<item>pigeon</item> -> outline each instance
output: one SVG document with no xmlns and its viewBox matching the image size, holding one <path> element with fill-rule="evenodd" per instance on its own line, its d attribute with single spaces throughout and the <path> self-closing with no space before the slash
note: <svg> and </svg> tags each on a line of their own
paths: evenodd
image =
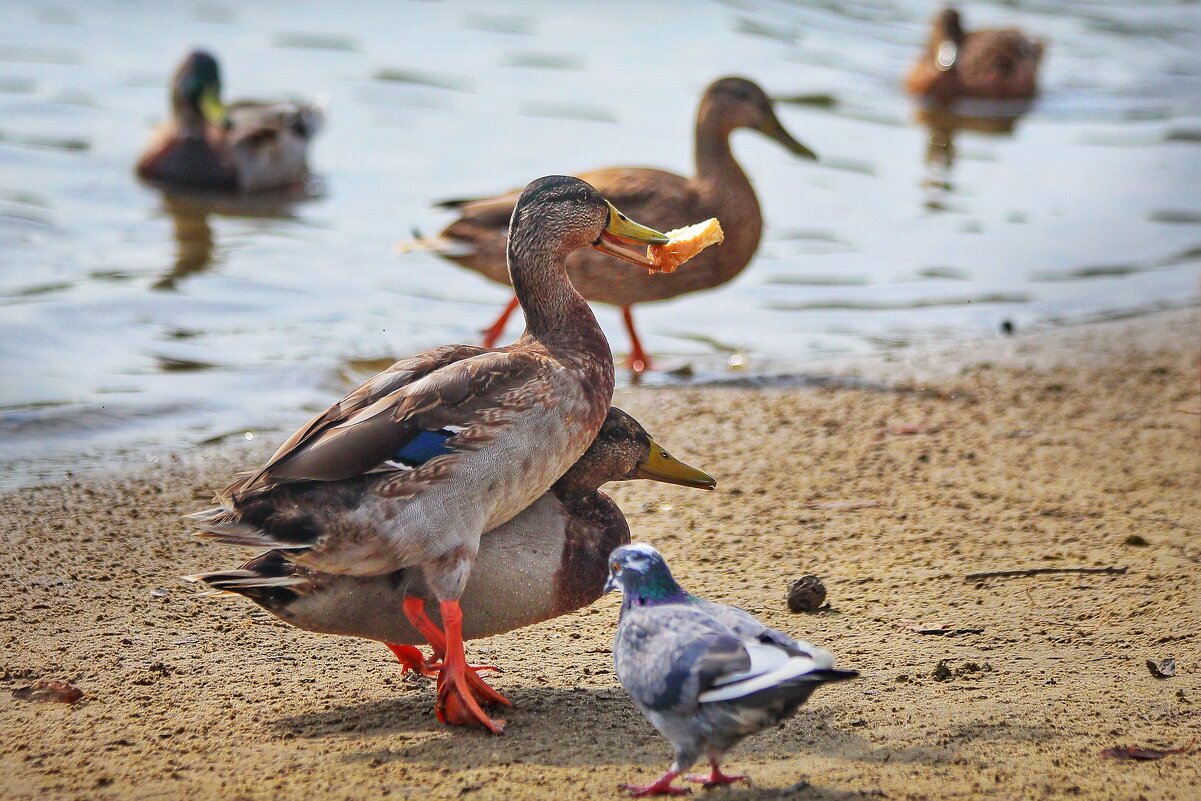
<svg viewBox="0 0 1201 801">
<path fill-rule="evenodd" d="M 689 791 L 671 783 L 705 754 L 712 771 L 706 776 L 685 777 L 708 788 L 750 779 L 744 776 L 723 774 L 719 766 L 726 752 L 743 739 L 790 718 L 820 684 L 856 678 L 857 671 L 835 669 L 830 653 L 767 627 L 741 609 L 711 602 L 686 593 L 675 581 L 662 555 L 651 545 L 636 543 L 616 548 L 610 555 L 606 591 L 621 588 L 624 597 L 614 647 L 614 667 L 620 682 L 641 712 L 674 747 L 674 761 L 660 778 L 650 785 L 623 785 L 633 796 L 680 795 Z"/>
</svg>

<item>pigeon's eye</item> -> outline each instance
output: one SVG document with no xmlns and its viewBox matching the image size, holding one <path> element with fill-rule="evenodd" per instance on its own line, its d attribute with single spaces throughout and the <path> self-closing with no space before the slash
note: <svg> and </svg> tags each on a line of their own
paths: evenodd
<svg viewBox="0 0 1201 801">
<path fill-rule="evenodd" d="M 615 575 L 621 572 L 621 565 L 617 562 L 613 562 L 610 566 L 611 572 Z"/>
</svg>

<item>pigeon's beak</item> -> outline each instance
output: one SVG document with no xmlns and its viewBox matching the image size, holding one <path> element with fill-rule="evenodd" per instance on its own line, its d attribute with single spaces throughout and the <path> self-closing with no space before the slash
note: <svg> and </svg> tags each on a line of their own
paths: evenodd
<svg viewBox="0 0 1201 801">
<path fill-rule="evenodd" d="M 615 590 L 619 589 L 619 585 L 614 574 L 610 573 L 603 589 L 603 594 L 607 594 Z"/>
</svg>

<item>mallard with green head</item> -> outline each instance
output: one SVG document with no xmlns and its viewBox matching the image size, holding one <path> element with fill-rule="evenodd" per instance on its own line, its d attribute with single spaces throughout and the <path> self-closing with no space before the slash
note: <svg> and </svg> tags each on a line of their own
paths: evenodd
<svg viewBox="0 0 1201 801">
<path fill-rule="evenodd" d="M 322 572 L 363 576 L 389 574 L 406 567 L 420 573 L 427 592 L 439 602 L 441 629 L 425 614 L 423 596 L 406 597 L 402 612 L 445 658 L 439 671 L 436 713 L 443 722 L 476 723 L 498 733 L 501 725 L 486 715 L 479 702 L 504 702 L 465 661 L 460 599 L 474 566 L 483 533 L 510 521 L 550 489 L 593 443 L 608 413 L 615 378 L 610 348 L 587 302 L 573 288 L 565 270 L 568 255 L 589 246 L 650 270 L 646 246 L 666 243 L 665 235 L 631 221 L 586 182 L 561 175 L 535 180 L 524 190 L 513 211 L 507 250 L 512 282 L 526 317 L 526 331 L 512 346 L 493 350 L 467 345 L 444 346 L 404 359 L 369 380 L 298 430 L 262 468 L 239 479 L 217 495 L 221 505 L 193 516 L 202 537 L 281 550 L 293 563 Z M 269 509 L 275 493 L 296 494 L 303 486 L 359 479 L 376 475 L 346 525 L 333 529 L 289 525 L 265 530 L 256 510 Z M 297 515 L 313 509 L 293 506 Z"/>
<path fill-rule="evenodd" d="M 1044 48 L 1044 43 L 1029 38 L 1018 28 L 965 30 L 959 12 L 954 8 L 947 7 L 935 16 L 925 50 L 911 69 L 906 80 L 906 89 L 910 94 L 945 104 L 964 98 L 1000 100 L 1030 99 L 1037 93 L 1037 75 Z"/>
<path fill-rule="evenodd" d="M 459 601 L 463 614 L 462 638 L 469 640 L 500 634 L 580 609 L 600 597 L 605 583 L 608 553 L 631 540 L 629 527 L 618 505 L 598 488 L 609 482 L 642 479 L 711 490 L 716 483 L 708 474 L 672 457 L 630 416 L 614 406 L 595 440 L 581 458 L 540 498 L 514 518 L 483 535 L 475 563 Z M 190 576 L 216 590 L 243 595 L 284 621 L 305 630 L 366 638 L 385 643 L 406 668 L 428 675 L 435 672 L 416 646 L 425 642 L 422 633 L 398 612 L 410 596 L 435 601 L 419 569 L 407 568 L 380 576 L 351 576 L 319 572 L 291 562 L 279 551 L 270 551 L 235 569 Z M 324 532 L 351 525 L 377 483 L 389 480 L 386 476 L 374 475 L 340 482 L 299 484 L 280 488 L 243 513 L 243 519 L 270 533 L 277 528 L 302 527 Z M 436 649 L 432 662 L 440 662 L 444 655 Z"/>
<path fill-rule="evenodd" d="M 244 101 L 227 105 L 222 102 L 220 72 L 216 59 L 205 51 L 190 52 L 177 71 L 171 89 L 172 118 L 157 131 L 137 164 L 137 175 L 171 188 L 188 188 L 229 192 L 259 192 L 303 185 L 308 177 L 307 146 L 322 125 L 323 115 L 316 106 L 287 101 L 268 103 Z"/>
<path fill-rule="evenodd" d="M 713 216 L 719 219 L 726 235 L 723 245 L 703 252 L 682 269 L 669 275 L 634 272 L 614 276 L 602 258 L 583 250 L 568 259 L 568 272 L 575 287 L 588 300 L 620 307 L 632 343 L 627 366 L 638 373 L 652 364 L 636 333 L 631 310 L 635 304 L 666 300 L 688 293 L 717 287 L 733 279 L 748 265 L 760 242 L 763 220 L 755 190 L 732 154 L 729 138 L 734 131 L 745 128 L 759 131 L 802 158 L 815 159 L 816 155 L 787 132 L 775 114 L 771 100 L 759 86 L 746 78 L 726 77 L 711 84 L 702 96 L 695 127 L 695 177 L 688 178 L 658 169 L 619 166 L 578 174 L 633 217 L 662 230 L 672 230 Z M 498 283 L 509 283 L 505 259 L 505 234 L 519 192 L 513 191 L 494 197 L 442 202 L 439 206 L 457 211 L 461 216 L 436 237 L 419 243 Z M 503 333 L 506 322 L 519 303 L 514 298 L 484 335 L 484 345 L 491 348 Z"/>
</svg>

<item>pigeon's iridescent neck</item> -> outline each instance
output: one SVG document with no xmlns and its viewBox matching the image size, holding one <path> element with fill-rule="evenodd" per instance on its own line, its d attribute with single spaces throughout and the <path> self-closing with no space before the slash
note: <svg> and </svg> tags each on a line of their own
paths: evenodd
<svg viewBox="0 0 1201 801">
<path fill-rule="evenodd" d="M 636 588 L 626 588 L 623 592 L 623 611 L 636 607 L 657 606 L 672 604 L 690 603 L 694 601 L 694 597 L 683 591 L 669 573 L 665 575 L 653 575 L 645 577 Z"/>
</svg>

